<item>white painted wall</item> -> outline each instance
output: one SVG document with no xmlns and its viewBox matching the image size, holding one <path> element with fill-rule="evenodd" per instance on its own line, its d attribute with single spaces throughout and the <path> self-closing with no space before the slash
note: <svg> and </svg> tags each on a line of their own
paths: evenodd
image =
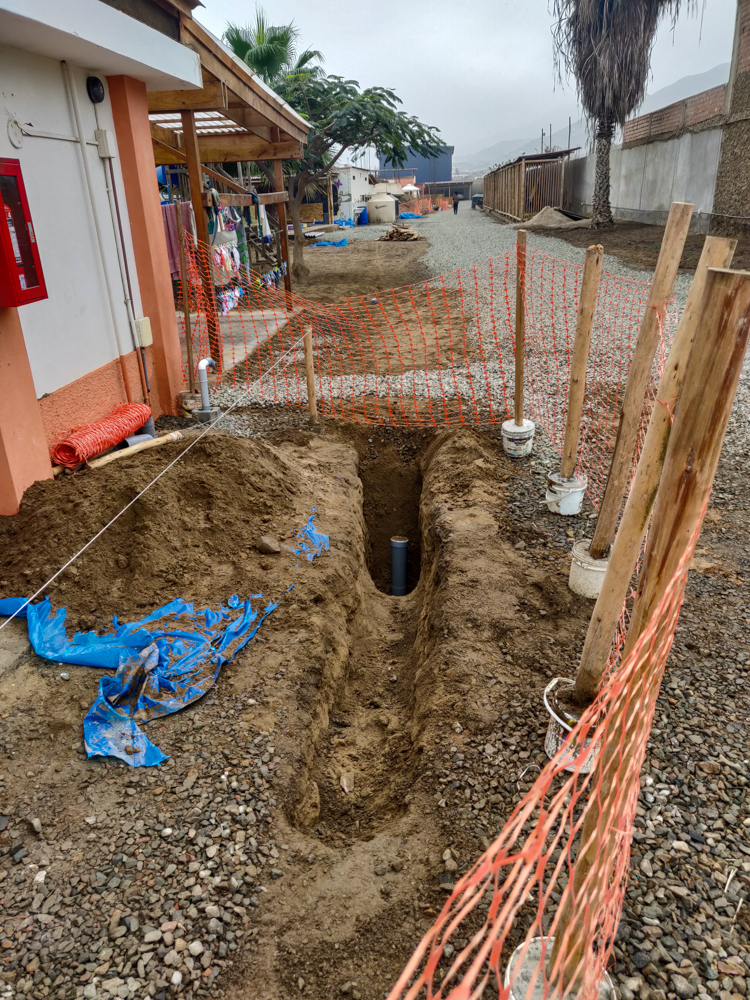
<svg viewBox="0 0 750 1000">
<path fill-rule="evenodd" d="M 611 203 L 616 217 L 654 223 L 664 223 L 672 201 L 688 202 L 695 206 L 693 230 L 707 231 L 710 213 L 713 209 L 715 188 L 722 138 L 722 129 L 710 129 L 704 131 L 684 134 L 678 138 L 626 148 L 613 147 L 611 155 Z M 571 161 L 573 210 L 589 211 L 592 202 L 595 176 L 595 154 Z"/>
<path fill-rule="evenodd" d="M 61 64 L 56 60 L 4 46 L 0 48 L 0 99 L 4 114 L 0 126 L 0 156 L 20 160 L 49 299 L 23 306 L 19 312 L 38 398 L 119 357 L 114 326 L 106 291 L 103 268 L 107 268 L 115 309 L 115 319 L 124 354 L 133 349 L 105 183 L 104 161 L 99 158 L 96 145 L 86 145 L 104 250 L 104 261 L 100 255 L 86 191 L 80 144 L 74 142 L 25 135 L 20 150 L 11 145 L 5 124 L 10 116 L 39 130 L 71 136 L 76 135 L 75 121 L 69 103 Z M 142 315 L 127 209 L 119 161 L 115 158 L 114 167 L 133 290 L 135 316 Z M 93 142 L 96 125 L 95 109 L 86 92 L 86 70 L 70 67 L 81 111 L 85 137 Z M 97 108 L 100 126 L 114 132 L 109 96 Z"/>
<path fill-rule="evenodd" d="M 363 204 L 367 201 L 373 192 L 374 188 L 369 182 L 370 171 L 352 166 L 346 166 L 339 169 L 339 179 L 341 183 L 338 193 L 339 206 L 338 218 L 345 219 L 354 219 L 355 206 Z"/>
<path fill-rule="evenodd" d="M 31 53 L 67 61 L 87 68 L 98 75 L 128 75 L 146 82 L 148 89 L 185 89 L 202 87 L 202 78 L 199 55 L 187 47 L 99 0 L 0 0 L 0 38 L 4 43 Z"/>
</svg>

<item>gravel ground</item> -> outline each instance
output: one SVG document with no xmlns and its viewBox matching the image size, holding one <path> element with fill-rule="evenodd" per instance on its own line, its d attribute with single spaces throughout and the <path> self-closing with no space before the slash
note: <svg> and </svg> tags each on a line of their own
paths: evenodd
<svg viewBox="0 0 750 1000">
<path fill-rule="evenodd" d="M 457 217 L 451 212 L 437 212 L 418 220 L 409 220 L 408 224 L 429 239 L 430 245 L 424 258 L 432 278 L 460 268 L 481 263 L 489 258 L 505 254 L 514 249 L 517 235 L 514 227 L 500 223 L 481 211 L 473 210 L 466 204 L 461 204 Z M 585 251 L 556 238 L 528 232 L 528 247 L 572 264 L 583 264 Z M 650 280 L 652 272 L 630 268 L 615 257 L 605 255 L 604 270 L 621 277 L 638 281 Z M 390 227 L 369 225 L 346 230 L 349 239 L 375 240 Z M 679 274 L 675 286 L 675 294 L 681 309 L 690 286 L 691 274 Z M 591 244 L 601 240 L 606 249 L 606 233 L 599 236 L 592 233 Z"/>
</svg>

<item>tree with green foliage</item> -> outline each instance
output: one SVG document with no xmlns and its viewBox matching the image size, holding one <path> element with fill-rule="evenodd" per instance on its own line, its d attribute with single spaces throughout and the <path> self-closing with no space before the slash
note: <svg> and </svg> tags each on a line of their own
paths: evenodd
<svg viewBox="0 0 750 1000">
<path fill-rule="evenodd" d="M 594 229 L 613 225 L 610 197 L 610 153 L 615 127 L 624 125 L 627 119 L 644 101 L 650 70 L 650 61 L 657 28 L 662 17 L 670 13 L 675 20 L 683 8 L 694 9 L 698 0 L 553 0 L 555 45 L 560 75 L 563 69 L 574 74 L 584 113 L 596 132 L 596 164 L 592 219 Z"/>
<path fill-rule="evenodd" d="M 437 131 L 399 109 L 401 102 L 393 90 L 381 87 L 360 88 L 358 82 L 331 75 L 307 76 L 287 77 L 278 92 L 308 122 L 309 132 L 302 159 L 288 165 L 288 187 L 290 208 L 295 231 L 293 273 L 298 282 L 305 282 L 308 272 L 303 260 L 304 244 L 300 214 L 301 205 L 309 187 L 320 182 L 331 172 L 344 154 L 357 152 L 372 147 L 395 167 L 403 166 L 410 151 L 429 157 L 436 157 L 442 151 L 443 143 Z"/>
</svg>

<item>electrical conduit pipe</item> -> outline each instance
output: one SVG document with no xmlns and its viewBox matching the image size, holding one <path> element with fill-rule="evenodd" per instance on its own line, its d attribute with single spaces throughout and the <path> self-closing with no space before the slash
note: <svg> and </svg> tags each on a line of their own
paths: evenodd
<svg viewBox="0 0 750 1000">
<path fill-rule="evenodd" d="M 62 60 L 61 63 L 69 101 L 75 122 L 78 141 L 80 148 L 86 188 L 91 216 L 93 222 L 106 290 L 124 386 L 128 403 L 132 403 L 132 397 L 125 367 L 112 290 L 107 267 L 103 240 L 94 198 L 92 180 L 89 166 L 82 122 L 75 84 L 66 61 Z"/>
</svg>

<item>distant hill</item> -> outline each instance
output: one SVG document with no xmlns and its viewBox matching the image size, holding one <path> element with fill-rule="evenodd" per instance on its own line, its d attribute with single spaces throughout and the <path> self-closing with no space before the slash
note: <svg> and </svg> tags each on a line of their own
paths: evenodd
<svg viewBox="0 0 750 1000">
<path fill-rule="evenodd" d="M 496 141 L 477 151 L 464 153 L 459 149 L 454 155 L 454 171 L 478 174 L 496 165 L 516 158 L 524 154 L 540 151 L 541 129 L 536 135 L 523 139 L 499 136 Z M 674 83 L 647 96 L 637 115 L 646 114 L 727 82 L 730 68 L 729 63 L 724 63 L 704 73 L 684 77 Z M 590 142 L 589 130 L 585 119 L 581 118 L 573 123 L 570 139 L 570 146 L 588 149 Z M 568 148 L 568 128 L 553 132 L 552 143 L 554 148 Z M 545 149 L 550 140 L 545 132 Z"/>
</svg>

